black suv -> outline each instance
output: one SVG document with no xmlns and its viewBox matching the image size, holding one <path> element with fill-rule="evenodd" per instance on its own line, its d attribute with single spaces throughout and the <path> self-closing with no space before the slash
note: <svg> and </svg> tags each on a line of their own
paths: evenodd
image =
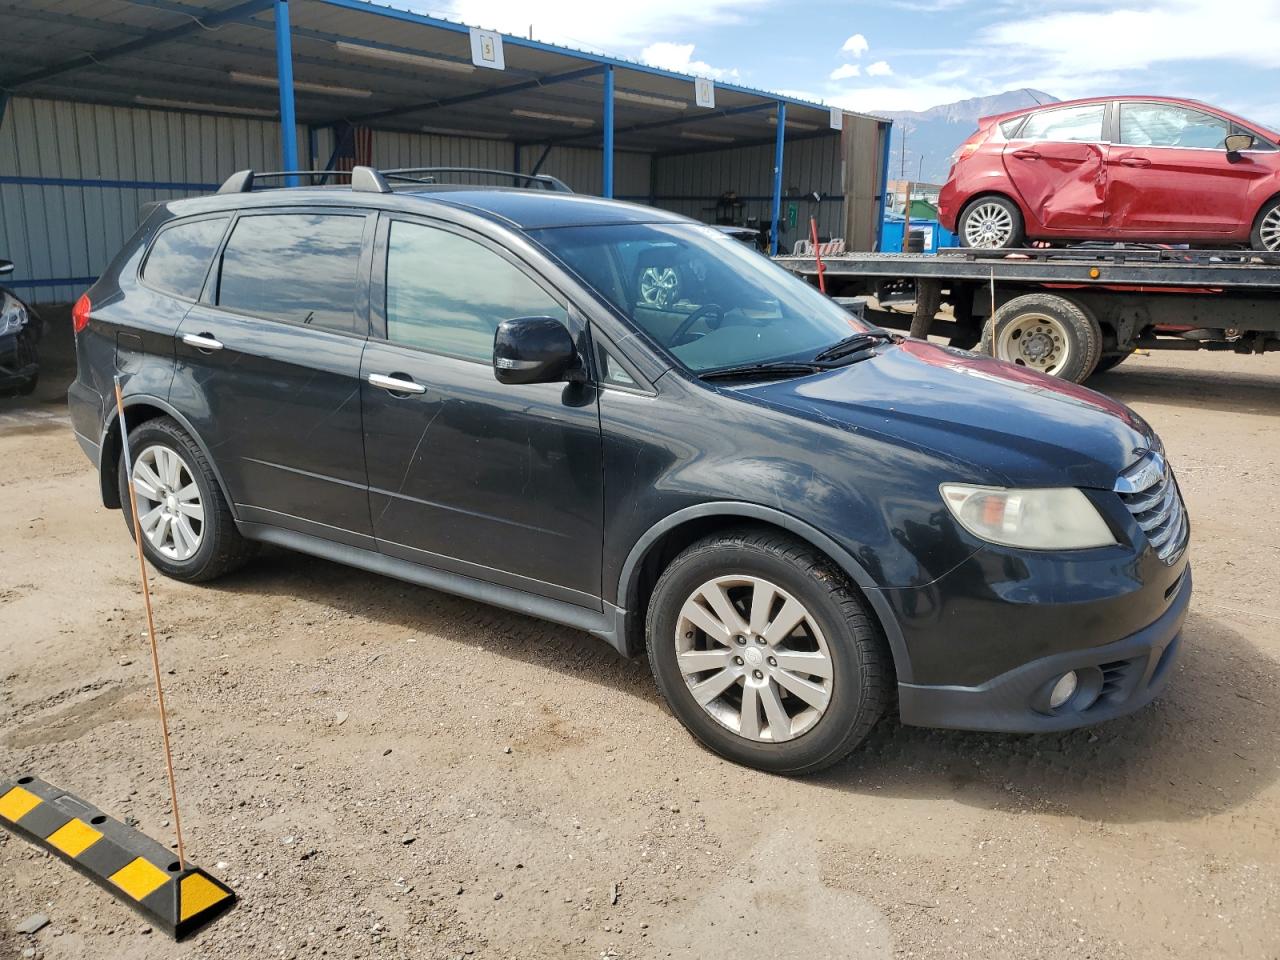
<svg viewBox="0 0 1280 960">
<path fill-rule="evenodd" d="M 531 614 L 596 634 L 627 656 L 647 654 L 660 690 L 683 723 L 712 750 L 742 763 L 789 774 L 817 770 L 846 755 L 891 708 L 908 724 L 1004 731 L 1054 731 L 1111 718 L 1148 703 L 1168 681 L 1191 591 L 1185 507 L 1156 435 L 1132 410 L 1088 390 L 986 358 L 869 328 L 804 282 L 720 231 L 659 210 L 549 190 L 444 186 L 425 173 L 355 169 L 350 186 L 252 190 L 252 175 L 236 175 L 217 195 L 159 205 L 74 311 L 79 373 L 69 395 L 75 434 L 99 470 L 105 506 L 128 502 L 112 378 L 121 377 L 145 553 L 161 572 L 184 581 L 210 580 L 243 564 L 264 541 Z"/>
</svg>

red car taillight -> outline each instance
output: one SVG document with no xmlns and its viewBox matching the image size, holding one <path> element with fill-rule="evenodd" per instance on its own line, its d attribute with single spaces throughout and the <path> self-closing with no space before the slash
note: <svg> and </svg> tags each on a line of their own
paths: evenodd
<svg viewBox="0 0 1280 960">
<path fill-rule="evenodd" d="M 91 301 L 86 293 L 80 297 L 74 305 L 72 310 L 73 330 L 78 335 L 88 324 L 92 307 Z"/>
<path fill-rule="evenodd" d="M 969 138 L 953 153 L 951 160 L 953 164 L 972 155 L 990 138 L 994 125 L 978 131 Z"/>
</svg>

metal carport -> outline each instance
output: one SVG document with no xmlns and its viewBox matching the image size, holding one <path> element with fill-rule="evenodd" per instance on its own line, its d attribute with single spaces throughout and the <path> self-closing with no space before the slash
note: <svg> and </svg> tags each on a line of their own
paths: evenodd
<svg viewBox="0 0 1280 960">
<path fill-rule="evenodd" d="M 752 210 L 777 243 L 785 214 L 797 221 L 799 206 L 818 216 L 824 235 L 868 234 L 849 242 L 853 248 L 874 246 L 883 194 L 888 123 L 801 100 L 716 81 L 713 108 L 696 104 L 694 78 L 629 61 L 499 34 L 502 70 L 474 63 L 470 26 L 357 0 L 26 0 L 0 7 L 6 50 L 0 75 L 0 252 L 20 263 L 16 285 L 61 296 L 102 268 L 109 251 L 91 250 L 77 259 L 77 227 L 96 237 L 99 218 L 120 217 L 121 229 L 102 228 L 104 250 L 133 228 L 128 199 L 143 201 L 206 191 L 237 166 L 327 168 L 365 152 L 381 167 L 435 162 L 555 173 L 581 191 L 645 202 L 709 220 L 717 201 Z M 70 261 L 41 263 L 42 243 L 65 244 Z M 133 191 L 112 205 L 96 192 Z M 125 157 L 129 147 L 150 150 L 147 158 Z"/>
</svg>

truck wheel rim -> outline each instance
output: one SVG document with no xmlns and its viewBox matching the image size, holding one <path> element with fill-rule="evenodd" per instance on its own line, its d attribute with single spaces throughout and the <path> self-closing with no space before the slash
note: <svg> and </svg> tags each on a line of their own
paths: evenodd
<svg viewBox="0 0 1280 960">
<path fill-rule="evenodd" d="M 1271 252 L 1280 252 L 1280 204 L 1271 208 L 1264 217 L 1259 230 L 1261 242 L 1264 249 Z"/>
<path fill-rule="evenodd" d="M 834 667 L 827 641 L 813 616 L 799 600 L 772 582 L 753 576 L 729 575 L 709 580 L 693 591 L 680 609 L 674 638 L 679 669 L 695 701 L 720 725 L 749 741 L 777 743 L 792 740 L 811 729 L 827 711 L 833 691 Z"/>
<path fill-rule="evenodd" d="M 144 449 L 134 461 L 132 478 L 141 530 L 153 549 L 166 558 L 180 562 L 190 559 L 200 547 L 204 530 L 204 513 L 199 489 L 189 466 L 177 452 L 163 445 L 153 445 Z"/>
<path fill-rule="evenodd" d="M 1012 236 L 1014 227 L 1012 214 L 1001 204 L 992 202 L 980 204 L 966 217 L 964 226 L 965 240 L 969 247 L 989 249 L 1006 247 Z"/>
<path fill-rule="evenodd" d="M 1026 313 L 1003 324 L 999 332 L 996 354 L 997 358 L 1051 375 L 1059 375 L 1072 357 L 1071 343 L 1064 325 L 1056 319 L 1040 313 Z"/>
</svg>

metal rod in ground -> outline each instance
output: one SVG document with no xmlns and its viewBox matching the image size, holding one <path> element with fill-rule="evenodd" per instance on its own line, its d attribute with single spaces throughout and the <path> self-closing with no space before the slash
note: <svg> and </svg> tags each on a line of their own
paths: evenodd
<svg viewBox="0 0 1280 960">
<path fill-rule="evenodd" d="M 176 836 L 179 870 L 186 871 L 185 852 L 181 824 L 165 703 L 162 686 L 155 627 L 142 538 L 143 536 L 137 507 L 130 447 L 124 411 L 120 378 L 115 376 L 114 384 L 117 413 L 120 429 L 131 516 L 143 596 L 161 726 L 163 747 L 170 790 L 172 811 Z"/>
</svg>

